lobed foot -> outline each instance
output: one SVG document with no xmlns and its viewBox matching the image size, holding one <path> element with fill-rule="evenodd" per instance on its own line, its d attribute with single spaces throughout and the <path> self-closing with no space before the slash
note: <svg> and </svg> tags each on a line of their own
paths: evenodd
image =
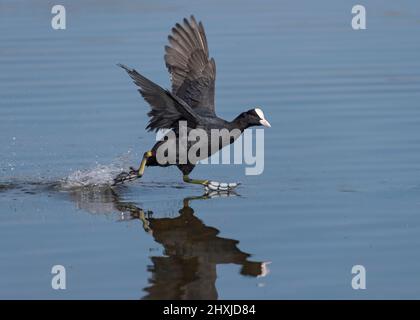
<svg viewBox="0 0 420 320">
<path fill-rule="evenodd" d="M 205 190 L 208 191 L 231 191 L 237 187 L 241 183 L 221 183 L 214 181 L 209 181 L 205 186 Z"/>
<path fill-rule="evenodd" d="M 113 185 L 121 184 L 127 181 L 131 181 L 137 179 L 141 177 L 138 173 L 138 171 L 133 169 L 134 168 L 129 168 L 132 169 L 128 172 L 120 172 L 122 173 L 118 174 L 116 178 L 114 178 L 114 182 Z"/>
</svg>

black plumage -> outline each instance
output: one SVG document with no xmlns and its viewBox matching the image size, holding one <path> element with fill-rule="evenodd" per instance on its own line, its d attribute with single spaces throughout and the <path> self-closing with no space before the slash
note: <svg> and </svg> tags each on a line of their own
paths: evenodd
<svg viewBox="0 0 420 320">
<path fill-rule="evenodd" d="M 178 125 L 180 121 L 186 121 L 189 130 L 198 128 L 207 131 L 210 138 L 210 129 L 225 129 L 232 130 L 237 129 L 241 132 L 251 126 L 263 125 L 270 126 L 263 113 L 259 108 L 252 109 L 242 113 L 232 121 L 227 121 L 218 117 L 215 112 L 215 90 L 216 68 L 214 59 L 209 57 L 208 45 L 203 25 L 200 21 L 198 24 L 192 15 L 189 19 L 184 19 L 182 24 L 177 23 L 168 37 L 169 45 L 165 46 L 165 63 L 170 75 L 173 90 L 165 90 L 142 75 L 135 70 L 121 64 L 119 66 L 125 69 L 134 82 L 139 87 L 138 91 L 149 104 L 151 109 L 147 116 L 151 117 L 146 129 L 150 131 L 162 129 L 172 129 L 176 134 L 176 139 L 179 139 Z M 131 179 L 143 175 L 144 166 L 161 166 L 156 158 L 156 151 L 164 141 L 158 141 L 150 151 L 146 153 L 138 170 L 133 170 L 129 173 L 123 173 L 116 179 L 116 183 Z M 176 165 L 184 173 L 184 181 L 209 185 L 209 180 L 192 180 L 187 176 L 193 169 L 196 163 L 190 161 L 186 164 L 182 164 L 177 161 Z M 236 135 L 230 142 L 231 143 L 240 135 Z M 209 140 L 209 151 L 212 141 Z M 187 148 L 192 147 L 190 141 Z M 222 148 L 221 143 L 218 150 Z"/>
</svg>

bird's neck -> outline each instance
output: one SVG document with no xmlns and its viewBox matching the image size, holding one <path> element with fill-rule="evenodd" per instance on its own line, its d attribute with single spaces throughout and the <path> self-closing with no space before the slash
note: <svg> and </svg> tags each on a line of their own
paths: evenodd
<svg viewBox="0 0 420 320">
<path fill-rule="evenodd" d="M 233 121 L 230 122 L 230 130 L 234 129 L 238 129 L 242 131 L 241 132 L 248 128 L 250 126 L 249 123 L 242 113 L 240 115 L 236 117 Z"/>
</svg>

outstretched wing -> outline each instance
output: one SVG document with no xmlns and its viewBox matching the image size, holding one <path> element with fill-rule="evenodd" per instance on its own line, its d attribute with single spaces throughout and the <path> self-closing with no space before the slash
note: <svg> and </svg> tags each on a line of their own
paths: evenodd
<svg viewBox="0 0 420 320">
<path fill-rule="evenodd" d="M 184 18 L 183 25 L 177 23 L 168 37 L 170 45 L 165 47 L 165 62 L 171 76 L 172 86 L 172 93 L 179 97 L 193 108 L 199 107 L 206 108 L 213 113 L 215 108 L 214 103 L 215 87 L 216 67 L 214 59 L 209 57 L 208 47 L 204 28 L 201 22 L 197 24 L 195 19 L 192 15 L 189 20 Z"/>
<path fill-rule="evenodd" d="M 151 118 L 147 127 L 146 128 L 150 131 L 154 130 L 174 128 L 179 120 L 186 120 L 189 128 L 194 128 L 199 124 L 200 120 L 199 116 L 181 99 L 175 96 L 169 91 L 162 88 L 137 72 L 137 71 L 121 64 L 117 65 L 124 69 L 125 69 L 134 82 L 139 88 L 139 92 L 150 105 L 152 110 L 147 114 Z"/>
</svg>

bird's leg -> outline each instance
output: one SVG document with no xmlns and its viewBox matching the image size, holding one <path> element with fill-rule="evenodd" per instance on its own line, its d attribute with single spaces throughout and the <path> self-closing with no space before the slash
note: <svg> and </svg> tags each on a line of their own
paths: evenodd
<svg viewBox="0 0 420 320">
<path fill-rule="evenodd" d="M 188 175 L 184 175 L 183 177 L 183 181 L 187 183 L 198 184 L 207 186 L 206 185 L 210 182 L 207 180 L 195 179 L 191 179 Z"/>
<path fill-rule="evenodd" d="M 152 155 L 152 151 L 148 151 L 144 153 L 142 160 L 138 169 L 137 170 L 132 167 L 130 167 L 130 173 L 136 173 L 139 178 L 143 176 L 145 168 L 147 161 L 147 159 L 151 157 Z"/>
<path fill-rule="evenodd" d="M 148 157 L 149 159 L 152 155 L 152 151 L 148 151 L 144 153 L 142 160 L 138 169 L 134 169 L 133 167 L 130 167 L 130 171 L 128 173 L 126 172 L 121 172 L 114 180 L 114 185 L 125 182 L 126 181 L 133 180 L 139 178 L 143 176 Z"/>
<path fill-rule="evenodd" d="M 183 181 L 188 183 L 204 185 L 206 191 L 228 191 L 232 190 L 237 187 L 240 183 L 221 183 L 214 181 L 205 180 L 191 179 L 188 175 L 184 175 L 183 177 Z"/>
</svg>

